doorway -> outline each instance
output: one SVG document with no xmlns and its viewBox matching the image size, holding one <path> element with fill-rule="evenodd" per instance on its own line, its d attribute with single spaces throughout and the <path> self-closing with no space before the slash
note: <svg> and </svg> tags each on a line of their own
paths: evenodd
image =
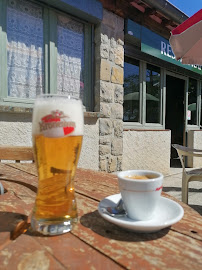
<svg viewBox="0 0 202 270">
<path fill-rule="evenodd" d="M 184 111 L 185 84 L 185 80 L 173 76 L 167 75 L 166 76 L 166 111 L 165 124 L 165 128 L 171 130 L 171 144 L 178 144 L 183 145 L 183 139 L 185 130 Z M 171 165 L 173 160 L 177 158 L 178 158 L 178 156 L 176 151 L 172 146 L 171 148 Z"/>
</svg>

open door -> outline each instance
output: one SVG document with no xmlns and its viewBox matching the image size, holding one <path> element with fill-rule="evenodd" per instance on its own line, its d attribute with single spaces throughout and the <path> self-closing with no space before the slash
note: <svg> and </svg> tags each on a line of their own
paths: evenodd
<svg viewBox="0 0 202 270">
<path fill-rule="evenodd" d="M 185 107 L 185 80 L 180 78 L 169 75 L 166 75 L 166 111 L 165 124 L 165 128 L 171 130 L 171 144 L 177 144 L 184 145 L 185 141 L 184 142 L 185 130 L 185 116 L 184 114 L 185 110 L 184 105 Z M 172 159 L 174 159 L 178 157 L 176 150 L 171 147 L 171 162 L 172 164 Z"/>
</svg>

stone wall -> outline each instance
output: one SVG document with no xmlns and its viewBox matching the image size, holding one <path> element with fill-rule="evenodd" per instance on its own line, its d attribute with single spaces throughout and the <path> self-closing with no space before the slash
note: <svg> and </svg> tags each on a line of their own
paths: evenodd
<svg viewBox="0 0 202 270">
<path fill-rule="evenodd" d="M 32 114 L 30 113 L 9 113 L 0 112 L 0 144 L 3 145 L 27 146 L 32 146 L 32 123 L 31 125 L 32 119 Z"/>
<path fill-rule="evenodd" d="M 102 116 L 99 121 L 99 134 L 100 138 L 99 143 L 99 169 L 102 171 L 112 172 L 122 170 L 123 138 L 123 77 L 124 55 L 124 21 L 123 19 L 108 11 L 104 10 L 102 23 L 95 28 L 95 57 L 96 65 L 95 88 L 95 110 L 101 112 Z"/>
<path fill-rule="evenodd" d="M 98 171 L 99 169 L 99 120 L 96 118 L 85 118 L 84 130 L 84 134 L 82 146 L 81 153 L 78 165 L 78 167 L 83 168 L 90 169 Z"/>
<path fill-rule="evenodd" d="M 146 169 L 153 170 L 161 172 L 165 174 L 169 173 L 170 169 L 170 156 L 171 134 L 171 130 L 156 130 L 158 131 L 152 130 L 130 130 L 128 131 L 124 131 L 123 140 L 123 170 L 138 169 Z"/>
</svg>

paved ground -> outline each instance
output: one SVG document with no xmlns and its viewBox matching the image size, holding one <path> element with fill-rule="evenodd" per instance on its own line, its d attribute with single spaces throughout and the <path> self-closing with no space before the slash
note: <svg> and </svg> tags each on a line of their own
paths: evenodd
<svg viewBox="0 0 202 270">
<path fill-rule="evenodd" d="M 182 169 L 180 165 L 181 164 L 175 164 L 175 167 L 171 167 L 169 175 L 165 175 L 164 181 L 164 185 L 163 191 L 175 197 L 180 200 L 181 200 L 181 189 L 182 173 Z M 202 215 L 202 182 L 201 182 L 195 181 L 197 182 L 190 182 L 189 185 L 188 202 L 189 206 L 196 210 L 198 212 Z"/>
</svg>

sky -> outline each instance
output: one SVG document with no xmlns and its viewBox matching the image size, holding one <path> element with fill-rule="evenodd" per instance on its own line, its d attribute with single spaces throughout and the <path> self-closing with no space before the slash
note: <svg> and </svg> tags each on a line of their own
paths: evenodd
<svg viewBox="0 0 202 270">
<path fill-rule="evenodd" d="M 179 9 L 183 12 L 190 17 L 199 10 L 202 9 L 202 0 L 168 0 L 168 2 L 169 2 Z"/>
</svg>

